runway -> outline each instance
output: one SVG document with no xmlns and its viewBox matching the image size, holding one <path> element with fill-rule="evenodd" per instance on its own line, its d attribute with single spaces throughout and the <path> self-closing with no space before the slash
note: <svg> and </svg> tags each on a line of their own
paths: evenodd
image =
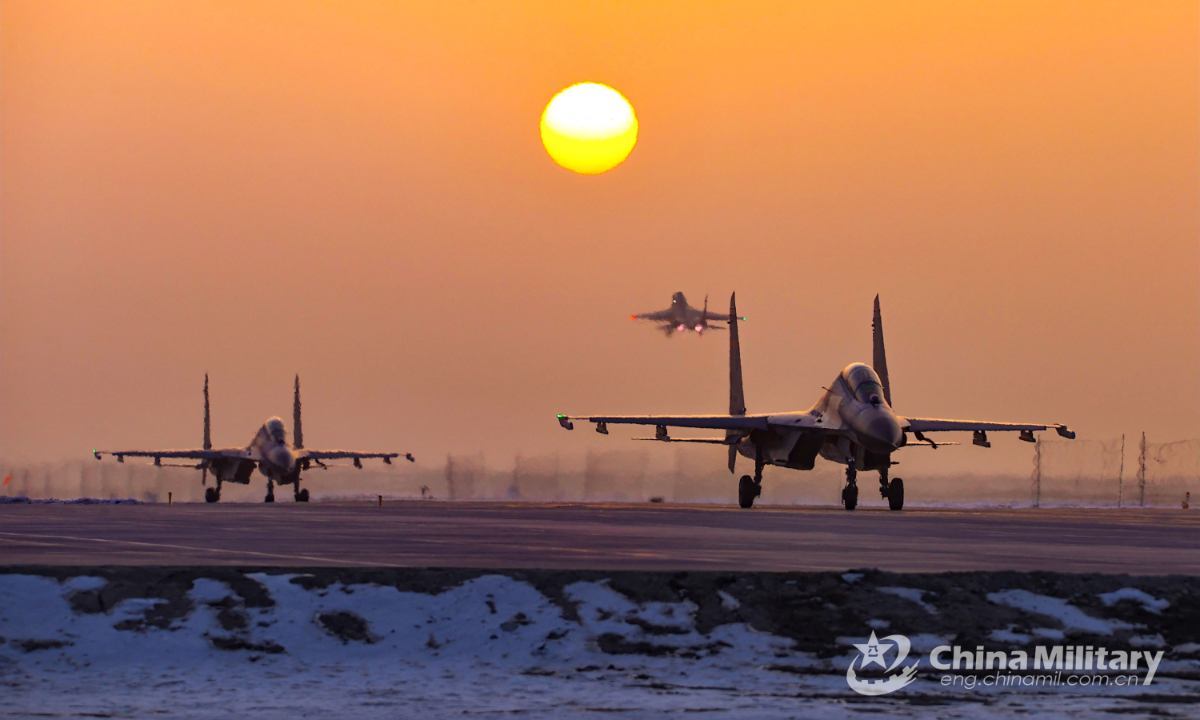
<svg viewBox="0 0 1200 720">
<path fill-rule="evenodd" d="M 1000 570 L 1200 575 L 1200 512 L 1164 509 L 917 509 L 894 513 L 886 510 L 764 506 L 752 510 L 710 505 L 583 504 L 391 501 L 378 508 L 374 503 L 116 505 L 0 505 L 0 565 L 168 565 L 537 568 L 547 569 L 813 571 L 871 568 L 899 572 L 990 571 Z"/>
</svg>

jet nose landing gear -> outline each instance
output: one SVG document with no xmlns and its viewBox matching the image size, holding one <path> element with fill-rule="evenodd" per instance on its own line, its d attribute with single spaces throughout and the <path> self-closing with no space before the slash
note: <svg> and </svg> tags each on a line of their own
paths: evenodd
<svg viewBox="0 0 1200 720">
<path fill-rule="evenodd" d="M 858 489 L 856 483 L 856 476 L 857 474 L 855 462 L 851 460 L 847 467 L 846 475 L 847 483 L 842 492 L 842 503 L 847 511 L 851 511 L 855 509 L 857 505 L 858 495 Z"/>
</svg>

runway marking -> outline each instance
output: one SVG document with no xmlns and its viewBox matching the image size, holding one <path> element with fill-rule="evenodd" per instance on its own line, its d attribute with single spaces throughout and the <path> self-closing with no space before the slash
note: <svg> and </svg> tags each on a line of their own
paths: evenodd
<svg viewBox="0 0 1200 720">
<path fill-rule="evenodd" d="M 169 544 L 72 536 L 37 534 L 4 532 L 0 530 L 0 535 L 18 538 L 37 538 L 133 545 L 160 548 L 164 548 L 199 551 L 203 552 L 251 555 L 263 557 L 293 559 L 300 559 L 354 566 L 364 565 L 386 567 L 409 567 L 405 565 L 366 561 L 352 561 L 304 555 L 290 555 L 240 550 L 231 550 Z"/>
</svg>

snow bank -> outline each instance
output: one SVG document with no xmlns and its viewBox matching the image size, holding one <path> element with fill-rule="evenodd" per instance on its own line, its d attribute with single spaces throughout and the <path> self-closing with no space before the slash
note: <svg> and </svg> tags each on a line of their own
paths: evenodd
<svg viewBox="0 0 1200 720">
<path fill-rule="evenodd" d="M 936 589 L 910 587 L 920 578 L 865 571 L 849 582 L 838 574 L 632 573 L 557 572 L 399 571 L 316 569 L 305 572 L 133 568 L 72 572 L 50 568 L 39 574 L 0 574 L 0 668 L 9 716 L 90 715 L 283 718 L 304 717 L 379 717 L 530 713 L 579 717 L 652 717 L 699 712 L 731 717 L 842 717 L 848 702 L 870 702 L 874 711 L 913 717 L 932 699 L 977 717 L 1095 711 L 1119 704 L 1120 691 L 1076 691 L 1067 704 L 1065 690 L 997 693 L 981 707 L 978 694 L 947 690 L 929 673 L 895 696 L 866 700 L 848 690 L 845 671 L 873 624 L 908 635 L 917 654 L 955 640 L 954 615 L 971 627 L 995 626 L 1008 642 L 1030 638 L 1010 622 L 1012 607 L 1057 619 L 1069 630 L 1124 632 L 1133 624 L 1093 617 L 1066 600 L 1017 589 L 985 594 L 989 579 L 947 575 Z M 1137 687 L 1139 710 L 1155 707 L 1143 693 L 1194 693 L 1200 661 L 1176 659 L 1176 677 L 1163 676 L 1148 688 Z M 1165 625 L 1139 631 L 1138 641 L 1172 631 Z"/>
</svg>

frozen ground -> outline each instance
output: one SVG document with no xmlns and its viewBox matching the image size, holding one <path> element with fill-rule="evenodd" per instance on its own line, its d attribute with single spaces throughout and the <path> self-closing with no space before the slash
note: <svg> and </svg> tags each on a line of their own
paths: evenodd
<svg viewBox="0 0 1200 720">
<path fill-rule="evenodd" d="M 0 577 L 0 677 L 4 690 L 0 714 L 9 717 L 103 716 L 108 717 L 438 717 L 443 716 L 654 717 L 695 713 L 735 717 L 840 717 L 868 712 L 913 717 L 1093 716 L 1100 711 L 1124 715 L 1196 717 L 1200 708 L 1200 583 L 1195 578 L 1001 573 L 906 575 L 866 571 L 851 573 L 650 573 L 644 572 L 297 569 L 167 568 L 42 568 L 7 568 Z M 942 688 L 924 653 L 945 641 L 1004 650 L 1057 634 L 1075 644 L 1161 648 L 1166 654 L 1152 685 L 1119 689 L 971 690 Z M 920 680 L 895 694 L 868 699 L 848 689 L 845 669 L 871 630 L 908 635 L 922 660 Z"/>
</svg>

